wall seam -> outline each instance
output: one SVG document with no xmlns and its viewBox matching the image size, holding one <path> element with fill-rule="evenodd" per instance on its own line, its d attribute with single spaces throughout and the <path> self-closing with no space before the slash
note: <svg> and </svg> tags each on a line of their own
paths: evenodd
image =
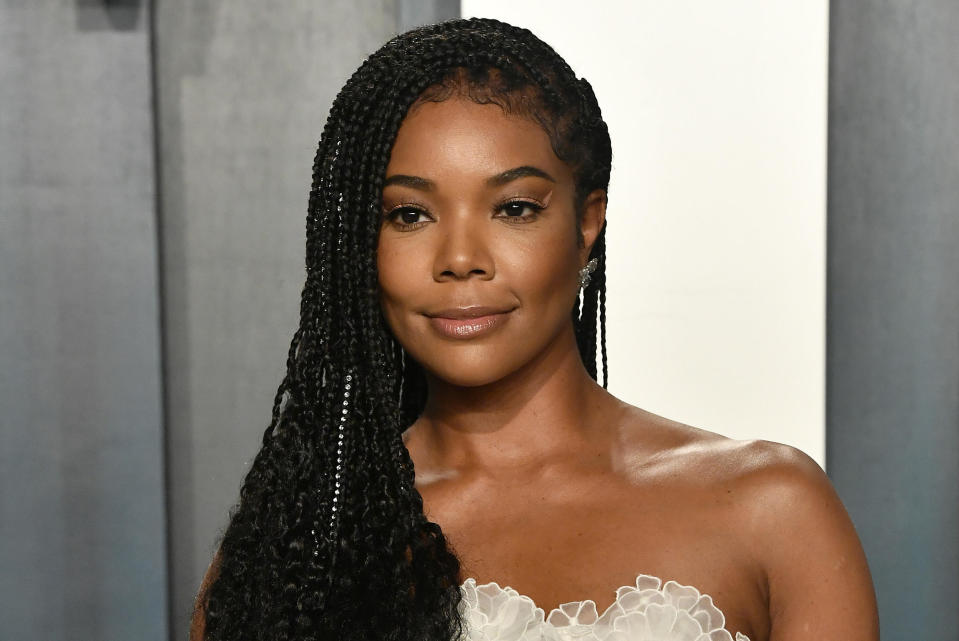
<svg viewBox="0 0 959 641">
<path fill-rule="evenodd" d="M 171 641 L 175 641 L 176 622 L 174 615 L 175 608 L 172 579 L 173 539 L 171 528 L 171 510 L 170 463 L 171 453 L 170 432 L 168 423 L 169 409 L 169 390 L 168 349 L 166 311 L 166 295 L 163 200 L 161 132 L 159 92 L 158 51 L 155 0 L 147 0 L 147 13 L 148 58 L 150 74 L 150 109 L 151 113 L 154 183 L 154 210 L 156 242 L 157 306 L 158 337 L 159 335 L 161 460 L 163 491 L 163 523 L 165 573 L 164 590 L 166 597 L 167 636 Z"/>
</svg>

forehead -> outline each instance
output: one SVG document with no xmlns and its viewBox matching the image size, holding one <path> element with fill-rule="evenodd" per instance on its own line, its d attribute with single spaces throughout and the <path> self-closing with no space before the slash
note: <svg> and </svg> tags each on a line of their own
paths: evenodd
<svg viewBox="0 0 959 641">
<path fill-rule="evenodd" d="M 507 113 L 497 104 L 480 104 L 468 99 L 454 97 L 440 102 L 426 102 L 418 104 L 410 111 L 400 126 L 387 168 L 387 173 L 405 173 L 442 180 L 443 175 L 474 176 L 482 179 L 510 168 L 523 165 L 532 165 L 542 168 L 559 180 L 572 180 L 571 172 L 566 164 L 555 155 L 546 132 L 540 125 L 525 117 Z"/>
</svg>

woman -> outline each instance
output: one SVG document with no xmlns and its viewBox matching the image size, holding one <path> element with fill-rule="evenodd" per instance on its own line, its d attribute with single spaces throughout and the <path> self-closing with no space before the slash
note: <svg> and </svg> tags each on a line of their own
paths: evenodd
<svg viewBox="0 0 959 641">
<path fill-rule="evenodd" d="M 604 223 L 611 157 L 610 138 L 592 90 L 551 48 L 527 31 L 490 19 L 468 19 L 422 27 L 392 39 L 363 63 L 334 101 L 316 156 L 307 223 L 307 277 L 297 329 L 269 427 L 197 600 L 191 639 L 503 639 L 718 640 L 877 639 L 875 600 L 865 558 L 849 519 L 820 467 L 795 448 L 764 441 L 735 441 L 631 407 L 606 392 Z M 597 384 L 596 349 L 600 349 L 604 384 Z"/>
</svg>

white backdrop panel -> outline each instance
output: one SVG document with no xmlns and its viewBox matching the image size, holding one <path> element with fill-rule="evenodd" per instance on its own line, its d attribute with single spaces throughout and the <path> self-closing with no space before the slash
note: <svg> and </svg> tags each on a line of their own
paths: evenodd
<svg viewBox="0 0 959 641">
<path fill-rule="evenodd" d="M 729 0 L 719 3 L 688 0 L 585 3 L 566 0 L 535 2 L 463 0 L 462 15 L 492 17 L 528 28 L 555 48 L 594 87 L 613 139 L 613 163 L 608 214 L 608 302 L 610 390 L 622 399 L 662 415 L 736 438 L 760 438 L 792 444 L 825 465 L 825 268 L 828 0 Z"/>
</svg>

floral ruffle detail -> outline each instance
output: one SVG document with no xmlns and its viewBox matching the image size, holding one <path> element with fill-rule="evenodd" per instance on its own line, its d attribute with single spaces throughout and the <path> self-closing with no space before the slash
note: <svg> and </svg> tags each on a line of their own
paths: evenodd
<svg viewBox="0 0 959 641">
<path fill-rule="evenodd" d="M 685 586 L 671 580 L 664 583 L 656 577 L 640 573 L 634 586 L 623 586 L 617 590 L 615 601 L 600 615 L 593 600 L 565 603 L 551 611 L 548 616 L 528 597 L 509 587 L 502 588 L 495 582 L 479 585 L 471 577 L 460 587 L 464 598 L 460 609 L 469 630 L 463 641 L 749 641 L 747 636 L 737 632 L 735 639 L 725 628 L 725 616 L 713 603 L 711 596 L 702 594 L 693 586 Z"/>
<path fill-rule="evenodd" d="M 469 577 L 460 588 L 463 594 L 460 611 L 468 625 L 469 631 L 465 641 L 523 641 L 542 638 L 540 632 L 544 622 L 544 612 L 528 597 L 521 595 L 510 587 L 502 588 L 495 582 L 477 586 L 475 579 Z"/>
</svg>

